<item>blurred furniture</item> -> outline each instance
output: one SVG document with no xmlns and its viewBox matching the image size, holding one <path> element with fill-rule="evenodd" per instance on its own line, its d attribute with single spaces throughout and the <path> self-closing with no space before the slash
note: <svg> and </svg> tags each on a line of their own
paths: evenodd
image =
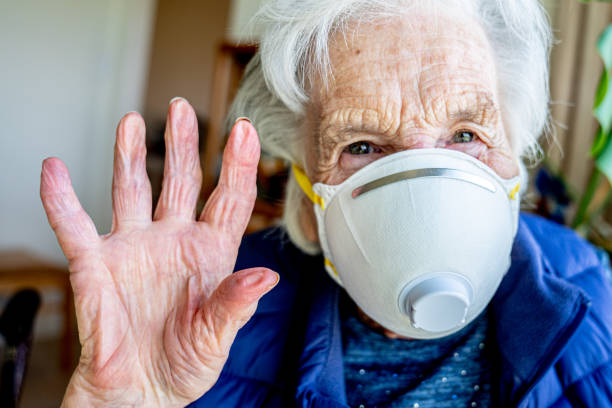
<svg viewBox="0 0 612 408">
<path fill-rule="evenodd" d="M 216 55 L 210 106 L 211 110 L 205 146 L 201 153 L 201 161 L 203 169 L 203 180 L 200 198 L 200 205 L 204 204 L 215 187 L 220 171 L 222 152 L 227 136 L 224 126 L 225 117 L 237 90 L 246 66 L 257 50 L 257 45 L 237 45 L 223 42 L 219 47 Z M 285 181 L 288 173 L 286 164 L 281 161 L 262 154 L 258 168 L 258 197 L 246 232 L 249 233 L 270 226 L 278 221 L 282 213 L 282 207 L 281 203 Z"/>
<path fill-rule="evenodd" d="M 38 311 L 41 301 L 39 293 L 32 289 L 24 289 L 19 291 L 10 298 L 0 317 L 0 334 L 5 342 L 5 346 L 0 375 L 0 407 L 13 408 L 19 405 L 23 382 L 27 367 L 32 343 L 34 320 Z"/>
<path fill-rule="evenodd" d="M 63 305 L 62 309 L 63 319 L 61 350 L 61 364 L 63 369 L 67 370 L 72 368 L 74 345 L 75 322 L 72 292 L 69 279 L 69 273 L 66 267 L 63 267 L 40 258 L 29 252 L 21 250 L 13 250 L 9 251 L 0 251 L 0 292 L 11 292 L 23 288 L 35 288 L 42 292 L 46 288 L 52 288 L 60 291 L 63 295 Z"/>
<path fill-rule="evenodd" d="M 224 120 L 245 68 L 248 62 L 256 52 L 257 47 L 253 45 L 234 45 L 227 43 L 222 43 L 216 52 L 213 76 L 213 84 L 211 93 L 209 126 L 204 150 L 201 153 L 201 161 L 203 168 L 203 179 L 201 195 L 204 201 L 214 189 L 219 170 L 219 155 L 225 142 Z"/>
</svg>

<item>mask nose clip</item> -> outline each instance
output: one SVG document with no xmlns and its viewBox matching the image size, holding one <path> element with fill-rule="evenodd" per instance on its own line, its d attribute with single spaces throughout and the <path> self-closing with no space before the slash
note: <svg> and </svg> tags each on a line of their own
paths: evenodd
<svg viewBox="0 0 612 408">
<path fill-rule="evenodd" d="M 451 330 L 465 323 L 465 319 L 472 300 L 472 288 L 469 281 L 461 275 L 450 273 L 431 274 L 421 277 L 418 281 L 409 283 L 402 291 L 399 299 L 402 310 L 411 320 L 413 327 L 434 333 L 439 333 Z"/>
</svg>

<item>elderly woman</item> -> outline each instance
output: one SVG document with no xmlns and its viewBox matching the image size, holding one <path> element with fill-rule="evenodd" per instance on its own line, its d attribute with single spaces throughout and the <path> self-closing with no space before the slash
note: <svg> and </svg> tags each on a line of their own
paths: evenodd
<svg viewBox="0 0 612 408">
<path fill-rule="evenodd" d="M 138 113 L 127 114 L 118 125 L 113 182 L 113 224 L 111 233 L 100 237 L 72 191 L 66 167 L 56 158 L 43 163 L 41 195 L 50 222 L 70 263 L 82 353 L 65 395 L 64 406 L 132 406 L 271 407 L 354 407 L 609 406 L 612 402 L 612 292 L 601 257 L 595 249 L 568 230 L 532 216 L 519 215 L 519 179 L 525 179 L 521 159 L 532 158 L 538 151 L 536 140 L 547 122 L 547 57 L 551 33 L 537 0 L 336 0 L 279 0 L 269 3 L 258 16 L 264 28 L 260 51 L 249 65 L 230 116 L 248 116 L 235 122 L 225 149 L 219 183 L 199 217 L 194 213 L 201 181 L 195 112 L 184 99 L 173 100 L 169 106 L 164 185 L 154 213 L 145 165 L 145 128 Z M 283 227 L 241 239 L 256 196 L 255 178 L 260 148 L 258 134 L 265 150 L 294 164 L 288 185 Z"/>
</svg>

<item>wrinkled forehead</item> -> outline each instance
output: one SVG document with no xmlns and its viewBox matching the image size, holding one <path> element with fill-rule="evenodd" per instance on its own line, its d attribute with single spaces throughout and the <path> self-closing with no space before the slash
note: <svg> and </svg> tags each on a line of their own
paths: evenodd
<svg viewBox="0 0 612 408">
<path fill-rule="evenodd" d="M 417 11 L 400 16 L 379 17 L 371 21 L 359 21 L 349 25 L 348 29 L 331 36 L 329 47 L 331 71 L 327 76 L 327 81 L 314 81 L 312 91 L 313 98 L 322 108 L 333 109 L 334 102 L 354 96 L 377 95 L 396 92 L 395 98 L 443 98 L 446 94 L 475 90 L 489 94 L 492 99 L 496 99 L 497 87 L 493 53 L 485 33 L 475 19 L 460 10 L 437 11 L 421 12 Z"/>
</svg>

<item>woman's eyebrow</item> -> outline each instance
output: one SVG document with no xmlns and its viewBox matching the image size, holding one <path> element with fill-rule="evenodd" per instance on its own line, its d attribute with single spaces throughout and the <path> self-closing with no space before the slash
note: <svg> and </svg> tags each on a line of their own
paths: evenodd
<svg viewBox="0 0 612 408">
<path fill-rule="evenodd" d="M 340 125 L 328 128 L 327 137 L 329 137 L 335 142 L 343 142 L 355 138 L 356 136 L 373 137 L 393 137 L 393 134 L 386 133 L 382 129 L 362 124 L 354 125 L 348 123 L 344 123 Z"/>
<path fill-rule="evenodd" d="M 391 120 L 389 116 L 382 115 L 374 109 L 363 109 L 345 108 L 353 114 L 339 115 L 343 118 L 331 123 L 326 121 L 319 130 L 319 135 L 325 135 L 326 140 L 341 143 L 358 136 L 392 138 L 396 137 L 399 129 L 406 126 L 408 122 L 404 123 L 397 128 L 398 122 Z M 445 98 L 451 107 L 443 116 L 436 118 L 439 126 L 451 126 L 458 122 L 469 122 L 486 127 L 493 126 L 500 120 L 500 109 L 492 96 L 488 92 L 467 93 L 461 96 L 450 94 Z M 327 116 L 333 116 L 344 109 L 339 109 L 328 114 Z M 417 126 L 413 122 L 410 126 Z"/>
<path fill-rule="evenodd" d="M 484 125 L 497 121 L 500 112 L 498 106 L 493 100 L 486 96 L 479 95 L 469 106 L 462 106 L 448 113 L 448 119 L 453 122 L 466 121 Z"/>
<path fill-rule="evenodd" d="M 460 121 L 481 122 L 483 117 L 483 111 L 476 108 L 466 108 L 468 109 L 463 109 L 453 112 L 449 113 L 449 119 L 456 122 Z"/>
<path fill-rule="evenodd" d="M 390 124 L 384 119 L 381 120 L 380 113 L 373 109 L 366 109 L 342 108 L 326 114 L 327 119 L 336 116 L 335 120 L 324 120 L 320 123 L 319 134 L 337 142 L 341 142 L 353 138 L 357 135 L 382 136 L 389 136 Z M 338 115 L 342 111 L 351 113 L 345 113 Z"/>
</svg>

